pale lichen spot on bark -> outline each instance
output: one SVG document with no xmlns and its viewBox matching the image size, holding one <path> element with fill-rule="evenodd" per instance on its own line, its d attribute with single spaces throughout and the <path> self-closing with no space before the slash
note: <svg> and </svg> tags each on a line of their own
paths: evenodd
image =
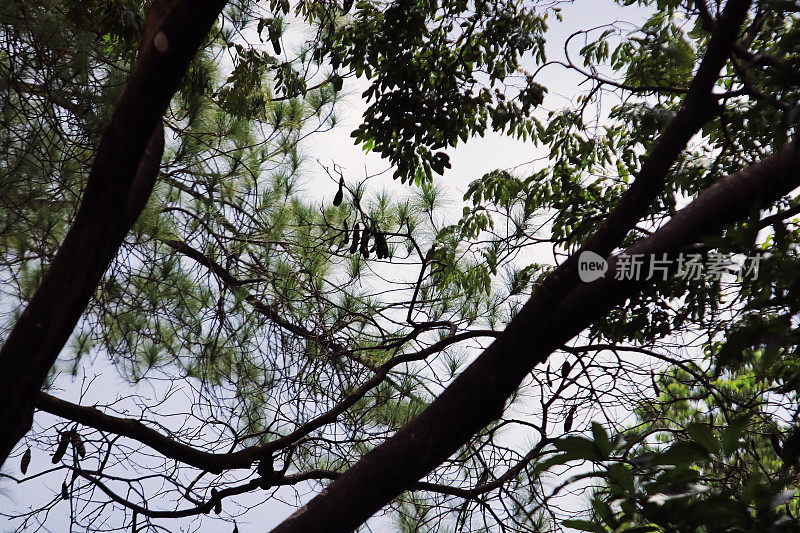
<svg viewBox="0 0 800 533">
<path fill-rule="evenodd" d="M 166 35 L 162 30 L 156 33 L 154 40 L 154 45 L 157 50 L 161 53 L 165 53 L 169 48 L 169 42 Z"/>
</svg>

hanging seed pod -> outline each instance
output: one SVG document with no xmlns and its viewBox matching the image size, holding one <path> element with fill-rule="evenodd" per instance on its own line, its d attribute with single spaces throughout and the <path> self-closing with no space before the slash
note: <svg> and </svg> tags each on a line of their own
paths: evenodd
<svg viewBox="0 0 800 533">
<path fill-rule="evenodd" d="M 389 251 L 388 244 L 384 233 L 378 233 L 376 236 L 378 247 L 377 246 L 378 254 L 379 258 L 383 259 L 389 257 Z"/>
<path fill-rule="evenodd" d="M 384 258 L 389 258 L 390 256 L 390 249 L 388 245 L 388 242 L 385 235 L 382 235 L 381 238 L 383 254 Z"/>
<path fill-rule="evenodd" d="M 384 257 L 382 244 L 383 238 L 383 234 L 380 232 L 375 232 L 374 235 L 375 243 L 374 245 L 376 257 L 379 259 L 383 259 Z"/>
<path fill-rule="evenodd" d="M 571 368 L 568 362 L 565 361 L 562 366 L 561 373 L 561 378 L 562 380 L 566 379 L 569 374 L 569 372 Z"/>
<path fill-rule="evenodd" d="M 81 458 L 85 458 L 86 454 L 85 446 L 80 436 L 74 429 L 71 433 L 71 442 L 73 447 Z"/>
<path fill-rule="evenodd" d="M 369 249 L 369 253 L 375 253 L 379 260 L 381 258 L 378 252 L 379 242 L 379 237 L 380 233 L 377 226 L 373 220 L 371 228 L 371 234 L 374 239 L 372 245 Z"/>
<path fill-rule="evenodd" d="M 26 474 L 31 460 L 31 450 L 29 446 L 24 453 L 21 459 L 20 466 L 21 471 L 23 475 Z"/>
<path fill-rule="evenodd" d="M 656 395 L 656 396 L 660 395 L 660 389 L 658 385 L 656 377 L 654 372 L 651 371 L 651 379 L 653 388 Z"/>
<path fill-rule="evenodd" d="M 782 457 L 782 448 L 780 440 L 776 433 L 770 433 L 770 442 L 773 449 L 778 457 Z"/>
<path fill-rule="evenodd" d="M 365 228 L 362 235 L 361 240 L 360 247 L 360 251 L 362 255 L 365 259 L 369 258 L 369 242 L 370 234 L 369 230 Z"/>
<path fill-rule="evenodd" d="M 348 225 L 347 220 L 344 220 L 343 223 L 344 226 L 343 231 L 343 239 L 341 244 L 340 247 L 346 247 L 349 243 L 349 229 Z"/>
<path fill-rule="evenodd" d="M 356 222 L 354 226 L 353 233 L 353 238 L 352 243 L 349 250 L 350 253 L 357 253 L 360 240 L 359 222 Z"/>
<path fill-rule="evenodd" d="M 564 422 L 564 432 L 566 433 L 570 431 L 572 427 L 574 416 L 576 410 L 576 406 L 573 406 L 567 415 Z"/>
<path fill-rule="evenodd" d="M 552 382 L 550 366 L 549 363 L 546 370 L 546 379 L 548 387 L 552 387 Z"/>
<path fill-rule="evenodd" d="M 271 42 L 276 55 L 279 55 L 281 52 L 280 39 L 280 22 L 275 19 L 271 19 L 270 24 L 268 30 L 269 39 Z"/>
<path fill-rule="evenodd" d="M 231 533 L 239 533 L 238 526 L 236 523 L 234 526 L 233 532 Z"/>
<path fill-rule="evenodd" d="M 61 492 L 61 496 L 63 500 L 68 500 L 69 498 L 69 493 L 66 481 L 65 481 L 63 482 L 62 483 Z"/>
<path fill-rule="evenodd" d="M 333 200 L 333 205 L 337 207 L 340 206 L 343 200 L 344 179 L 345 178 L 341 177 L 339 183 L 339 187 L 337 192 Z"/>
<path fill-rule="evenodd" d="M 334 73 L 331 78 L 332 86 L 332 87 L 335 92 L 339 92 L 342 90 L 343 84 L 343 78 L 340 74 Z"/>
<path fill-rule="evenodd" d="M 56 450 L 52 458 L 52 463 L 55 464 L 59 462 L 63 457 L 66 452 L 70 439 L 69 432 L 65 432 L 60 434 L 59 442 L 57 446 Z"/>
</svg>

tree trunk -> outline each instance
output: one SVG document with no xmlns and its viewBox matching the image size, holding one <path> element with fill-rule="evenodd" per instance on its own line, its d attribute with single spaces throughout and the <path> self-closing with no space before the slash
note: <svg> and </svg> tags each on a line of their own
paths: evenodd
<svg viewBox="0 0 800 533">
<path fill-rule="evenodd" d="M 226 3 L 222 0 L 154 0 L 146 17 L 139 57 L 122 95 L 102 136 L 92 165 L 83 199 L 75 220 L 30 302 L 14 326 L 0 352 L 0 466 L 4 463 L 14 446 L 31 427 L 35 402 L 49 371 L 81 316 L 110 262 L 150 196 L 158 171 L 164 145 L 161 119 L 190 62 Z"/>
</svg>

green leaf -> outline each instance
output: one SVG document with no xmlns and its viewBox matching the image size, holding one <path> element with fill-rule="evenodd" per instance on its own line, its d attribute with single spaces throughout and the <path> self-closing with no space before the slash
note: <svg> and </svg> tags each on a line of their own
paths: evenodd
<svg viewBox="0 0 800 533">
<path fill-rule="evenodd" d="M 787 503 L 793 499 L 796 493 L 796 489 L 787 489 L 789 490 L 784 490 L 775 495 L 770 502 L 770 506 L 773 511 L 778 507 Z"/>
<path fill-rule="evenodd" d="M 562 521 L 562 525 L 581 531 L 585 531 L 601 533 L 606 533 L 608 530 L 602 526 L 596 524 L 592 522 L 585 520 L 580 520 L 575 519 L 571 520 L 566 520 Z"/>
<path fill-rule="evenodd" d="M 725 431 L 722 438 L 722 450 L 725 455 L 729 455 L 735 451 L 739 445 L 739 441 L 744 431 L 748 424 L 749 419 L 745 417 L 738 417 L 732 421 L 729 427 Z"/>
<path fill-rule="evenodd" d="M 617 463 L 610 466 L 607 470 L 610 477 L 619 484 L 622 489 L 631 494 L 635 493 L 634 479 L 633 474 L 629 468 L 629 467 L 621 463 Z"/>
<path fill-rule="evenodd" d="M 611 452 L 612 446 L 609 436 L 602 425 L 597 422 L 592 422 L 592 431 L 595 442 L 603 457 L 608 457 Z"/>
<path fill-rule="evenodd" d="M 725 344 L 720 348 L 716 355 L 718 366 L 730 366 L 738 364 L 742 359 L 742 354 L 744 350 L 752 346 L 757 339 L 762 330 L 761 326 L 749 325 L 728 333 Z"/>
<path fill-rule="evenodd" d="M 571 458 L 575 459 L 598 460 L 603 460 L 597 447 L 593 441 L 580 436 L 569 436 L 558 440 L 554 443 L 556 448 L 569 454 Z"/>
<path fill-rule="evenodd" d="M 667 450 L 656 455 L 654 459 L 654 464 L 659 465 L 670 465 L 679 466 L 686 465 L 704 460 L 708 457 L 708 452 L 706 448 L 694 442 L 679 442 L 671 447 Z"/>
<path fill-rule="evenodd" d="M 566 464 L 575 459 L 568 453 L 565 453 L 556 455 L 550 457 L 544 461 L 540 462 L 534 467 L 533 472 L 536 473 L 545 472 L 554 466 Z"/>
<path fill-rule="evenodd" d="M 597 516 L 609 527 L 613 529 L 617 527 L 618 523 L 614 516 L 614 514 L 608 504 L 602 500 L 594 497 L 591 502 L 593 508 Z"/>
<path fill-rule="evenodd" d="M 700 445 L 708 452 L 712 454 L 718 452 L 720 447 L 719 441 L 715 437 L 712 428 L 708 425 L 697 423 L 692 423 L 687 426 L 687 432 L 694 442 Z"/>
</svg>

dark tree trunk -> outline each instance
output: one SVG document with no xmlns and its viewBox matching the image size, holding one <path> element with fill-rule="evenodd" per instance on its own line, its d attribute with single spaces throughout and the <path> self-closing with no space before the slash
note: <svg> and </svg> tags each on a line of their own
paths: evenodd
<svg viewBox="0 0 800 533">
<path fill-rule="evenodd" d="M 30 302 L 14 326 L 0 352 L 0 466 L 4 462 L 15 445 L 31 427 L 34 405 L 49 371 L 84 311 L 102 276 L 149 197 L 158 172 L 164 144 L 161 119 L 187 67 L 226 3 L 222 0 L 155 0 L 148 11 L 138 60 L 98 146 L 80 208 L 75 220 Z"/>
</svg>

